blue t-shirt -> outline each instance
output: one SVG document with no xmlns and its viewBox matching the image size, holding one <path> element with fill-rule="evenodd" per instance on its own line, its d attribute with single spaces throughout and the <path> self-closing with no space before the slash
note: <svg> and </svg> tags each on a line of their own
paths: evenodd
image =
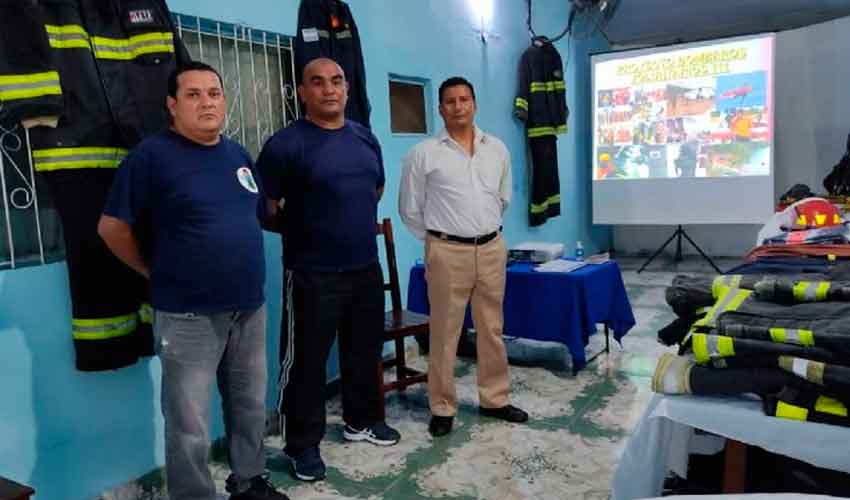
<svg viewBox="0 0 850 500">
<path fill-rule="evenodd" d="M 133 226 L 150 227 L 150 255 L 152 304 L 155 309 L 171 312 L 194 312 L 208 314 L 219 312 L 254 309 L 264 302 L 265 265 L 262 232 L 258 218 L 264 209 L 264 194 L 247 152 L 236 143 L 223 137 L 213 146 L 201 145 L 172 131 L 165 131 L 148 138 L 134 148 L 121 164 L 113 184 L 104 212 Z"/>
<path fill-rule="evenodd" d="M 378 191 L 385 181 L 380 145 L 372 133 L 361 125 L 347 120 L 342 128 L 330 130 L 322 128 L 301 118 L 269 138 L 256 163 L 269 199 L 284 200 L 282 210 L 284 263 L 287 268 L 315 272 L 337 272 L 364 269 L 378 261 L 376 234 Z"/>
</svg>

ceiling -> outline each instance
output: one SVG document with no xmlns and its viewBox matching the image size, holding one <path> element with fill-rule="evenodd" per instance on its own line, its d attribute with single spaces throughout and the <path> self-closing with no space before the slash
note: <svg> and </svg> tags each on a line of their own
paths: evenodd
<svg viewBox="0 0 850 500">
<path fill-rule="evenodd" d="M 616 6 L 604 31 L 610 42 L 615 45 L 656 45 L 762 32 L 787 30 L 850 15 L 850 0 L 620 0 L 616 2 L 607 2 Z"/>
</svg>

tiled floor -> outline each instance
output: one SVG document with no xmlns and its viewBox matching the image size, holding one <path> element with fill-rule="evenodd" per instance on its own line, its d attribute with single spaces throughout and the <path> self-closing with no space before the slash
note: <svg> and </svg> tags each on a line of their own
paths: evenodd
<svg viewBox="0 0 850 500">
<path fill-rule="evenodd" d="M 572 375 L 564 346 L 511 339 L 506 340 L 511 361 L 512 402 L 528 411 L 532 420 L 526 425 L 512 425 L 478 416 L 474 361 L 461 360 L 456 371 L 461 407 L 450 436 L 433 440 L 426 430 L 429 416 L 424 386 L 410 388 L 404 397 L 394 393 L 387 398 L 388 422 L 402 432 L 403 439 L 397 446 L 382 448 L 362 443 L 351 444 L 343 441 L 340 401 L 338 397 L 328 404 L 329 426 L 321 451 L 329 468 L 327 480 L 309 485 L 290 478 L 290 464 L 282 454 L 280 437 L 267 438 L 271 480 L 293 499 L 389 499 L 393 500 L 462 499 L 512 500 L 517 499 L 608 499 L 609 484 L 619 456 L 650 395 L 649 384 L 657 357 L 666 349 L 655 341 L 656 331 L 674 318 L 664 300 L 664 290 L 676 272 L 703 273 L 711 270 L 703 259 L 689 258 L 679 264 L 659 259 L 642 274 L 635 273 L 643 259 L 619 259 L 637 325 L 623 340 L 622 348 L 614 342 L 610 355 L 602 355 L 576 376 Z M 157 472 L 102 496 L 103 500 L 163 498 L 161 473 Z M 221 498 L 226 498 L 223 485 L 229 469 L 220 455 L 212 464 Z M 600 350 L 604 341 L 602 335 L 594 335 L 588 348 L 589 354 Z M 729 269 L 738 262 L 719 261 L 720 268 Z M 420 358 L 414 362 L 424 367 L 426 359 Z"/>
</svg>

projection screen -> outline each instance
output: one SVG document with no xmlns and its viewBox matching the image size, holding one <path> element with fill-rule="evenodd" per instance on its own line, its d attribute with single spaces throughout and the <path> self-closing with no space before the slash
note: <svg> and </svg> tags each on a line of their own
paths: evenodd
<svg viewBox="0 0 850 500">
<path fill-rule="evenodd" d="M 763 223 L 773 211 L 773 110 L 774 34 L 766 34 L 670 46 L 597 54 L 592 56 L 593 163 L 592 168 L 593 222 L 597 224 L 688 224 Z"/>
</svg>

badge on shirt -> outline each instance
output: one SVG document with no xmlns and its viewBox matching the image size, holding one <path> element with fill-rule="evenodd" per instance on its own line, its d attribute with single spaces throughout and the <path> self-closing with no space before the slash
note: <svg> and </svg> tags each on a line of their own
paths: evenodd
<svg viewBox="0 0 850 500">
<path fill-rule="evenodd" d="M 236 170 L 236 175 L 239 182 L 244 188 L 250 192 L 254 193 L 258 193 L 258 188 L 251 171 L 248 167 L 243 166 Z"/>
<path fill-rule="evenodd" d="M 302 37 L 305 43 L 314 42 L 318 42 L 319 38 L 318 28 L 312 27 L 314 28 L 306 28 L 302 29 Z"/>
<path fill-rule="evenodd" d="M 128 12 L 129 20 L 132 25 L 147 24 L 152 24 L 154 20 L 152 12 L 150 9 L 141 9 L 137 10 L 132 10 Z"/>
</svg>

